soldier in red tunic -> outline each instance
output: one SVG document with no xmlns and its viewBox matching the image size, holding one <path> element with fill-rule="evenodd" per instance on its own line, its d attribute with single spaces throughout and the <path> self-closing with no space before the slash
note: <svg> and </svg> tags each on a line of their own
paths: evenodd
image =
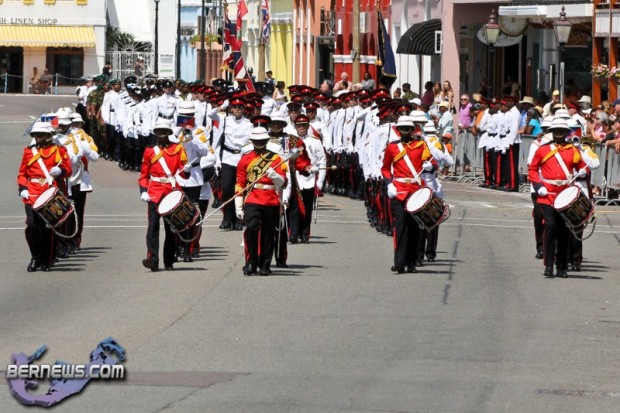
<svg viewBox="0 0 620 413">
<path fill-rule="evenodd" d="M 237 219 L 245 221 L 247 227 L 244 234 L 244 242 L 246 250 L 246 264 L 243 269 L 244 275 L 252 275 L 259 271 L 259 275 L 269 275 L 271 272 L 269 268 L 274 250 L 274 240 L 276 226 L 279 216 L 280 200 L 276 189 L 283 187 L 286 182 L 286 174 L 288 167 L 279 155 L 267 149 L 267 143 L 270 138 L 266 130 L 258 126 L 251 134 L 250 139 L 254 150 L 242 156 L 237 167 L 237 173 L 235 206 Z M 249 184 L 253 184 L 245 196 L 241 192 Z"/>
<path fill-rule="evenodd" d="M 148 203 L 148 226 L 146 238 L 147 250 L 147 258 L 142 261 L 143 266 L 157 272 L 159 268 L 159 241 L 160 217 L 157 211 L 158 204 L 167 195 L 174 190 L 182 190 L 176 180 L 177 175 L 187 178 L 192 166 L 188 161 L 182 144 L 170 142 L 169 138 L 172 132 L 169 122 L 164 119 L 159 119 L 152 132 L 157 138 L 157 145 L 147 147 L 144 152 L 139 181 L 141 200 Z M 173 264 L 175 257 L 175 236 L 169 224 L 164 220 L 165 236 L 163 257 L 165 270 L 173 270 Z"/>
<path fill-rule="evenodd" d="M 25 234 L 32 258 L 27 268 L 27 272 L 42 271 L 49 271 L 52 264 L 53 254 L 52 231 L 46 227 L 45 221 L 33 209 L 33 205 L 38 197 L 49 188 L 58 186 L 55 178 L 67 177 L 71 176 L 72 170 L 70 160 L 65 147 L 52 144 L 52 125 L 42 122 L 36 122 L 31 130 L 31 136 L 35 139 L 35 144 L 25 148 L 22 159 L 17 180 L 20 195 L 25 205 L 26 217 L 26 226 Z"/>
<path fill-rule="evenodd" d="M 567 278 L 569 232 L 564 220 L 554 206 L 555 199 L 562 190 L 566 189 L 574 179 L 586 177 L 587 173 L 586 164 L 582 158 L 578 148 L 565 140 L 571 130 L 565 119 L 555 118 L 547 130 L 553 134 L 553 141 L 541 145 L 536 151 L 529 165 L 528 176 L 537 195 L 537 202 L 541 208 L 544 222 L 543 251 L 545 268 L 544 277 L 554 277 L 553 268 L 555 262 L 558 277 Z"/>
<path fill-rule="evenodd" d="M 419 226 L 405 209 L 405 202 L 408 197 L 425 185 L 425 181 L 419 177 L 423 170 L 431 170 L 433 166 L 430 161 L 432 156 L 426 143 L 422 138 L 421 131 L 413 136 L 414 128 L 413 119 L 409 116 L 400 116 L 396 126 L 400 134 L 400 139 L 387 144 L 381 173 L 387 186 L 387 194 L 390 199 L 390 208 L 392 215 L 392 220 L 394 243 L 395 248 L 394 263 L 390 270 L 399 273 L 417 273 L 415 266 L 420 239 Z"/>
</svg>

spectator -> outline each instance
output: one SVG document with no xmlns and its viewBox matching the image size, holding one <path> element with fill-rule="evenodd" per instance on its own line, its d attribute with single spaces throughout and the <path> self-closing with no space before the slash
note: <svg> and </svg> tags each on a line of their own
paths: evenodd
<svg viewBox="0 0 620 413">
<path fill-rule="evenodd" d="M 285 83 L 282 81 L 277 81 L 274 92 L 272 97 L 276 103 L 276 106 L 279 108 L 283 103 L 287 101 L 287 98 L 285 90 Z"/>
<path fill-rule="evenodd" d="M 481 96 L 486 98 L 490 97 L 489 94 L 489 89 L 486 80 L 482 80 L 480 83 L 479 91 L 478 92 Z"/>
<path fill-rule="evenodd" d="M 348 79 L 348 75 L 345 71 L 341 75 L 341 80 L 337 82 L 334 84 L 333 89 L 333 93 L 336 94 L 339 92 L 343 93 L 346 92 L 350 92 L 352 86 Z"/>
<path fill-rule="evenodd" d="M 270 70 L 269 70 L 265 72 L 266 79 L 265 77 L 265 82 L 275 87 L 277 83 L 275 78 L 271 77 L 273 76 L 273 72 Z"/>
<path fill-rule="evenodd" d="M 447 102 L 448 104 L 448 110 L 453 113 L 456 113 L 454 104 L 453 99 L 454 101 L 454 93 L 450 82 L 446 80 L 447 81 L 444 81 L 440 96 L 441 96 L 441 101 L 443 102 Z"/>
<path fill-rule="evenodd" d="M 442 99 L 442 87 L 440 83 L 441 82 L 435 82 L 433 86 L 433 92 L 434 96 L 433 103 L 431 109 L 437 109 L 438 104 L 441 103 Z"/>
<path fill-rule="evenodd" d="M 401 89 L 397 87 L 394 91 L 392 95 L 393 98 L 396 99 L 400 99 L 401 97 Z"/>
<path fill-rule="evenodd" d="M 402 85 L 402 89 L 403 93 L 402 98 L 407 100 L 410 101 L 415 98 L 419 96 L 412 91 L 411 90 L 411 86 L 409 83 L 405 83 Z"/>
<path fill-rule="evenodd" d="M 544 105 L 543 110 L 543 118 L 552 114 L 552 109 L 558 102 L 559 104 L 559 94 L 560 96 L 559 90 L 554 90 L 552 93 L 552 99 L 548 103 Z"/>
<path fill-rule="evenodd" d="M 472 124 L 472 118 L 470 112 L 471 104 L 469 100 L 469 95 L 461 95 L 460 101 L 459 114 L 458 127 L 461 129 L 469 129 Z"/>
<path fill-rule="evenodd" d="M 421 103 L 423 103 L 429 106 L 433 105 L 434 99 L 433 86 L 433 82 L 429 81 L 425 83 L 425 91 L 421 99 Z"/>
<path fill-rule="evenodd" d="M 40 93 L 48 94 L 50 90 L 50 87 L 52 83 L 53 77 L 49 72 L 50 71 L 46 68 L 45 67 L 43 75 L 41 75 L 39 83 L 40 83 L 39 90 Z"/>
<path fill-rule="evenodd" d="M 537 110 L 532 107 L 526 110 L 526 121 L 524 126 L 518 130 L 518 134 L 531 135 L 537 137 L 543 132 L 540 123 L 539 114 Z"/>
<path fill-rule="evenodd" d="M 145 69 L 144 61 L 143 57 L 139 56 L 136 60 L 135 66 L 134 69 L 134 74 L 139 78 L 143 77 L 144 73 L 144 67 Z"/>
<path fill-rule="evenodd" d="M 589 134 L 595 142 L 602 142 L 605 138 L 609 130 L 609 116 L 603 111 L 599 111 L 596 115 L 593 121 L 589 125 Z"/>
<path fill-rule="evenodd" d="M 110 61 L 106 61 L 106 62 L 102 70 L 102 75 L 109 76 L 107 77 L 112 77 L 112 65 Z"/>
<path fill-rule="evenodd" d="M 446 101 L 442 101 L 444 102 L 439 103 L 438 107 L 440 114 L 440 118 L 438 122 L 437 128 L 439 133 L 443 136 L 443 133 L 447 131 L 452 131 L 453 119 L 452 115 L 449 109 L 449 103 Z"/>
<path fill-rule="evenodd" d="M 369 72 L 365 72 L 364 74 L 364 78 L 361 83 L 362 83 L 362 89 L 364 89 L 369 91 L 373 91 L 375 88 L 375 83 L 371 76 Z"/>
<path fill-rule="evenodd" d="M 33 73 L 29 80 L 29 84 L 32 91 L 32 93 L 39 94 L 40 92 L 39 90 L 40 76 L 38 72 L 38 68 L 36 66 L 34 67 L 33 68 Z"/>
<path fill-rule="evenodd" d="M 332 95 L 332 93 L 330 85 L 330 81 L 326 79 L 321 84 L 319 88 L 319 91 L 329 97 L 333 96 Z"/>
</svg>

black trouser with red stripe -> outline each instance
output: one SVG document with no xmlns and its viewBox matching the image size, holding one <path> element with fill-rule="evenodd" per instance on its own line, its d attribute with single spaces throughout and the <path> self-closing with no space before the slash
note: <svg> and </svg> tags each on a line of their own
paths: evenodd
<svg viewBox="0 0 620 413">
<path fill-rule="evenodd" d="M 268 269 L 273 255 L 276 224 L 279 216 L 279 206 L 268 206 L 246 203 L 244 209 L 246 228 L 244 234 L 244 241 L 248 259 L 245 265 L 249 265 L 252 270 L 261 269 Z"/>
<path fill-rule="evenodd" d="M 495 175 L 496 171 L 496 153 L 494 149 L 489 150 L 485 149 L 483 154 L 484 158 L 484 179 L 486 185 L 492 185 L 496 183 Z"/>
<path fill-rule="evenodd" d="M 26 221 L 25 237 L 31 253 L 31 257 L 43 265 L 49 266 L 52 264 L 53 254 L 53 233 L 51 229 L 47 227 L 45 222 L 38 213 L 34 211 L 31 205 L 25 205 Z"/>
<path fill-rule="evenodd" d="M 237 169 L 236 167 L 228 164 L 222 164 L 220 172 L 222 189 L 221 196 L 222 203 L 232 198 L 235 193 L 235 189 Z M 235 207 L 234 202 L 229 202 L 223 209 L 223 222 L 229 222 L 234 225 L 237 220 L 235 213 Z"/>
<path fill-rule="evenodd" d="M 146 237 L 147 251 L 147 258 L 153 257 L 157 260 L 159 260 L 159 244 L 160 222 L 160 216 L 157 211 L 157 203 L 149 201 L 148 204 L 148 225 Z M 164 220 L 165 237 L 164 244 L 163 258 L 165 266 L 172 266 L 175 258 L 175 235 L 167 221 Z"/>
<path fill-rule="evenodd" d="M 390 200 L 390 206 L 394 232 L 393 231 L 394 243 L 394 266 L 402 268 L 409 266 L 414 267 L 419 249 L 420 235 L 419 225 L 409 213 L 405 209 L 405 202 L 395 198 Z"/>
<path fill-rule="evenodd" d="M 532 214 L 534 221 L 535 235 L 536 247 L 537 253 L 543 253 L 543 237 L 544 231 L 543 216 L 541 206 L 537 202 L 537 194 L 532 192 L 531 196 L 533 204 L 533 210 Z"/>
<path fill-rule="evenodd" d="M 558 270 L 567 270 L 568 253 L 569 231 L 564 220 L 557 211 L 551 205 L 540 204 L 544 221 L 544 233 L 543 238 L 544 252 L 544 262 L 546 267 L 553 267 L 555 262 Z"/>
<path fill-rule="evenodd" d="M 518 190 L 519 186 L 519 177 L 518 173 L 519 159 L 520 143 L 516 143 L 508 147 L 505 155 L 502 155 L 502 166 L 504 170 L 502 174 L 505 180 L 504 185 L 507 188 L 511 190 Z"/>
<path fill-rule="evenodd" d="M 437 251 L 438 238 L 439 224 L 429 232 L 425 230 L 420 230 L 420 243 L 419 248 L 418 259 L 423 260 L 425 255 L 427 259 L 435 259 L 437 254 L 436 249 Z"/>
<path fill-rule="evenodd" d="M 77 234 L 70 240 L 76 248 L 79 248 L 81 244 L 82 234 L 84 223 L 85 204 L 86 202 L 87 192 L 81 191 L 81 187 L 79 184 L 71 187 L 71 196 L 70 198 L 74 201 L 74 205 L 77 216 Z M 69 235 L 75 231 L 75 223 L 72 218 L 68 220 L 69 224 L 67 229 Z"/>
<path fill-rule="evenodd" d="M 277 264 L 286 264 L 288 256 L 288 229 L 282 218 L 285 218 L 287 222 L 290 222 L 290 208 L 288 208 L 284 217 L 282 216 L 282 212 L 279 212 L 278 218 L 276 222 L 276 228 L 274 233 L 275 241 L 275 259 Z"/>
</svg>

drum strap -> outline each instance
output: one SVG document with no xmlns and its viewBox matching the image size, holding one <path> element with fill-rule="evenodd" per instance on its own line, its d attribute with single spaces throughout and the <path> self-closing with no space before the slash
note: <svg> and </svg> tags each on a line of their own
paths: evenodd
<svg viewBox="0 0 620 413">
<path fill-rule="evenodd" d="M 415 180 L 418 184 L 419 185 L 421 185 L 421 181 L 419 175 L 419 174 L 415 169 L 410 159 L 406 153 L 405 152 L 405 156 L 403 156 L 403 158 L 406 164 L 412 173 Z M 400 152 L 401 153 L 406 150 L 405 149 L 400 141 L 397 145 Z"/>
<path fill-rule="evenodd" d="M 160 158 L 158 160 L 162 168 L 166 174 L 172 186 L 172 188 L 176 188 L 176 181 L 169 168 L 165 161 L 164 157 L 159 155 L 161 154 L 160 149 L 158 146 L 154 146 L 154 151 L 155 155 Z"/>
<path fill-rule="evenodd" d="M 37 149 L 33 147 L 32 152 L 33 156 L 37 158 L 37 161 L 39 166 L 43 172 L 45 176 L 47 183 L 51 186 L 54 180 L 50 175 L 48 170 L 40 155 L 38 157 L 38 151 Z"/>
</svg>

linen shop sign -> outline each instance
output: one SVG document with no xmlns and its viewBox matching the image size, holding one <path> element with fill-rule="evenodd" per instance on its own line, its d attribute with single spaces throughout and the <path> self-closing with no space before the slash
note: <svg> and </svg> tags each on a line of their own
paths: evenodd
<svg viewBox="0 0 620 413">
<path fill-rule="evenodd" d="M 45 26 L 54 26 L 58 24 L 58 19 L 52 18 L 46 18 L 20 17 L 0 17 L 0 24 L 9 25 L 22 25 Z"/>
</svg>

